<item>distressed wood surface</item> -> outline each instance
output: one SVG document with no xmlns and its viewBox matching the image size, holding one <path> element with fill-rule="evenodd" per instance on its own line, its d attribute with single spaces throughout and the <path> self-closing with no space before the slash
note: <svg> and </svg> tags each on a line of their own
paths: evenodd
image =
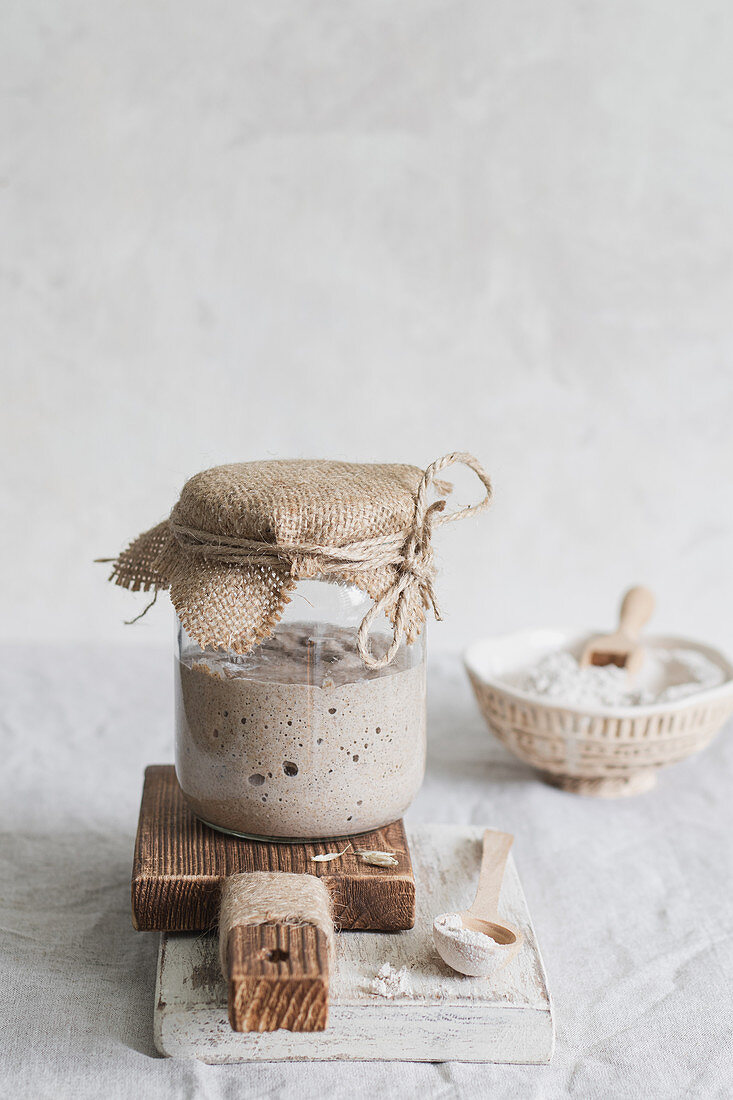
<svg viewBox="0 0 733 1100">
<path fill-rule="evenodd" d="M 372 867 L 359 860 L 351 850 L 336 862 L 314 863 L 311 856 L 344 848 L 346 841 L 320 843 L 280 844 L 245 840 L 224 835 L 198 821 L 185 803 L 172 765 L 153 765 L 146 769 L 134 857 L 132 884 L 133 925 L 140 931 L 207 931 L 217 926 L 222 881 L 232 873 L 260 871 L 283 871 L 315 875 L 325 883 L 331 897 L 336 926 L 346 930 L 377 929 L 391 932 L 412 927 L 415 917 L 415 886 L 409 850 L 402 821 L 395 822 L 382 829 L 358 836 L 353 848 L 396 851 L 398 866 L 387 868 Z"/>
<path fill-rule="evenodd" d="M 159 955 L 154 1022 L 156 1046 L 161 1053 L 216 1063 L 274 1060 L 329 1059 L 547 1063 L 555 1045 L 552 1009 L 539 947 L 512 857 L 508 860 L 499 905 L 499 915 L 521 931 L 525 940 L 517 956 L 491 980 L 462 977 L 445 966 L 432 945 L 432 919 L 441 912 L 466 909 L 473 899 L 480 865 L 482 828 L 455 826 L 421 826 L 408 833 L 417 883 L 417 915 L 415 927 L 397 934 L 361 933 L 337 936 L 336 960 L 331 975 L 329 1022 L 326 1030 L 308 1034 L 281 1030 L 260 1034 L 235 1034 L 227 1020 L 227 990 L 219 972 L 214 936 L 162 935 Z M 408 970 L 413 994 L 388 1000 L 374 994 L 371 984 L 383 963 Z"/>
<path fill-rule="evenodd" d="M 294 1032 L 310 1032 L 324 1030 L 328 1017 L 329 973 L 328 943 L 324 932 L 311 925 L 289 925 L 266 923 L 232 929 L 227 947 L 228 985 L 228 1016 L 231 1029 L 240 1032 L 264 1032 L 285 1028 Z"/>
</svg>

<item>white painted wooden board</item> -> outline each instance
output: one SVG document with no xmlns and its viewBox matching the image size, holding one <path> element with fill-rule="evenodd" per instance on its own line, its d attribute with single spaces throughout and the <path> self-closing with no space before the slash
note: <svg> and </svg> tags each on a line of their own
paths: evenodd
<svg viewBox="0 0 733 1100">
<path fill-rule="evenodd" d="M 227 1019 L 225 986 L 219 971 L 216 939 L 211 935 L 162 934 L 159 954 L 154 1022 L 156 1047 L 164 1055 L 197 1059 L 209 1063 L 286 1060 L 381 1060 L 549 1063 L 554 1049 L 554 1024 L 544 968 L 514 861 L 508 861 L 499 913 L 523 932 L 526 940 L 516 958 L 492 980 L 463 977 L 450 970 L 437 955 L 432 942 L 432 919 L 441 912 L 465 908 L 472 902 L 478 875 L 483 829 L 469 826 L 420 826 L 408 832 L 417 888 L 417 921 L 414 929 L 398 933 L 344 933 L 338 936 L 336 965 L 331 980 L 331 1001 L 328 1028 L 318 1033 L 277 1032 L 240 1034 L 232 1032 Z M 413 993 L 390 1000 L 374 994 L 370 985 L 384 962 L 408 967 Z"/>
</svg>

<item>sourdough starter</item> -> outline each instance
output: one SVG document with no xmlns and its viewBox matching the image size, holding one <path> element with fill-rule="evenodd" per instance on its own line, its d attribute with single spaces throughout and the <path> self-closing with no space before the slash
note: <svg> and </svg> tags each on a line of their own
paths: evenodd
<svg viewBox="0 0 733 1100">
<path fill-rule="evenodd" d="M 352 634 L 335 626 L 317 627 L 295 624 L 280 628 L 252 654 L 242 657 L 212 649 L 182 655 L 176 677 L 176 768 L 182 791 L 195 814 L 206 822 L 235 833 L 272 838 L 316 838 L 355 834 L 382 826 L 402 816 L 420 787 L 425 767 L 425 663 L 410 666 L 415 657 L 403 646 L 392 664 L 383 670 L 367 671 L 356 651 Z"/>
</svg>

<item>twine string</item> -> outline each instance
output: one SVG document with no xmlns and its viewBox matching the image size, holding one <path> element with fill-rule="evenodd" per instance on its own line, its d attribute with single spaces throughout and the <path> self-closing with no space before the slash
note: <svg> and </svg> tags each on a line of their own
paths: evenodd
<svg viewBox="0 0 733 1100">
<path fill-rule="evenodd" d="M 474 456 L 464 452 L 453 452 L 437 460 L 426 468 L 417 489 L 412 523 L 408 529 L 394 534 L 381 535 L 339 546 L 325 546 L 315 543 L 273 543 L 208 532 L 179 522 L 175 507 L 170 518 L 171 530 L 181 548 L 191 554 L 230 565 L 286 565 L 296 574 L 300 563 L 306 559 L 314 563 L 322 576 L 340 576 L 347 570 L 352 573 L 368 573 L 385 566 L 394 573 L 394 581 L 383 595 L 375 601 L 360 625 L 357 637 L 358 653 L 369 669 L 381 669 L 392 662 L 407 631 L 411 609 L 418 598 L 439 622 L 441 617 L 434 586 L 436 572 L 432 544 L 432 532 L 435 527 L 464 518 L 485 509 L 490 502 L 492 490 L 488 475 Z M 429 504 L 428 497 L 432 486 L 445 487 L 436 479 L 439 472 L 455 464 L 462 464 L 474 472 L 486 491 L 485 496 L 477 503 L 452 512 L 445 512 L 446 502 L 442 499 Z M 371 649 L 370 635 L 373 624 L 381 614 L 391 615 L 394 623 L 392 641 L 384 654 L 378 658 Z"/>
<path fill-rule="evenodd" d="M 314 875 L 277 871 L 271 872 L 255 871 L 230 875 L 223 881 L 219 917 L 219 949 L 222 974 L 228 980 L 228 950 L 230 934 L 234 928 L 273 923 L 299 926 L 312 925 L 325 935 L 330 961 L 334 959 L 335 937 L 330 896 L 324 882 Z"/>
</svg>

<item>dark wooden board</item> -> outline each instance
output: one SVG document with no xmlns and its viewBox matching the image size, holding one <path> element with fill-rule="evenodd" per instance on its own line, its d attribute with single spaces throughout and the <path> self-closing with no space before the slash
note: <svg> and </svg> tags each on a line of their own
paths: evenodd
<svg viewBox="0 0 733 1100">
<path fill-rule="evenodd" d="M 354 839 L 353 848 L 394 851 L 399 862 L 397 867 L 376 867 L 365 864 L 350 851 L 336 862 L 312 863 L 312 855 L 342 849 L 347 842 L 282 844 L 240 839 L 225 835 L 201 823 L 187 807 L 172 765 L 153 765 L 146 769 L 134 857 L 132 881 L 133 925 L 140 931 L 206 931 L 217 927 L 221 884 L 231 874 L 256 871 L 281 871 L 313 874 L 322 879 L 332 899 L 335 926 L 343 930 L 397 931 L 413 927 L 415 919 L 415 883 L 403 822 L 399 821 Z"/>
<path fill-rule="evenodd" d="M 228 1014 L 231 1027 L 236 1031 L 271 1031 L 284 1028 L 290 1031 L 321 1031 L 327 1026 L 329 999 L 329 973 L 328 944 L 325 934 L 317 927 L 306 925 L 264 924 L 234 928 L 230 934 L 227 952 L 228 992 Z"/>
</svg>

